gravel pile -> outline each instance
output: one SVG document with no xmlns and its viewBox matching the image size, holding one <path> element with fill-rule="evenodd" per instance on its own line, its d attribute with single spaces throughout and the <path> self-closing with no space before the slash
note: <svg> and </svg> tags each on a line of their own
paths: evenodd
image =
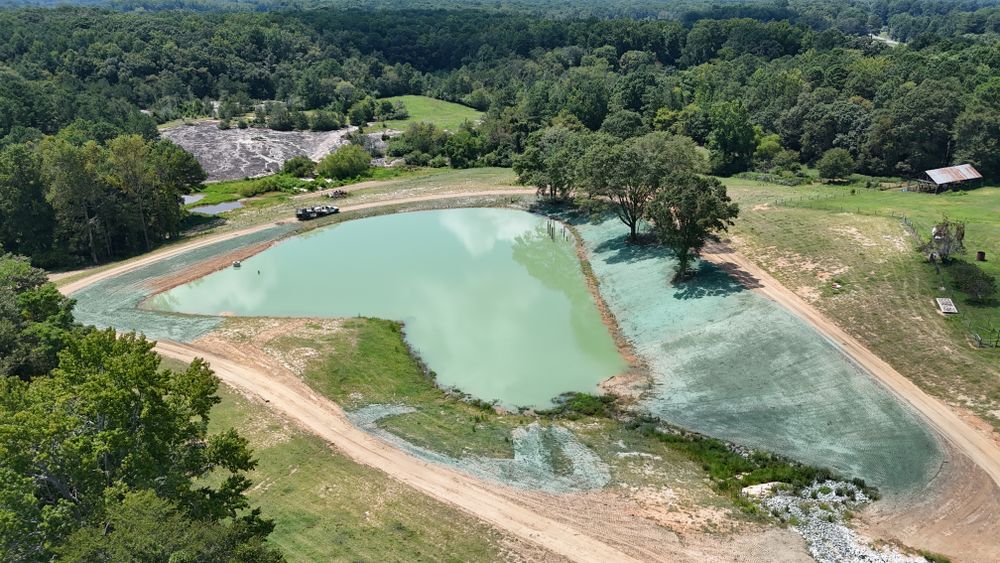
<svg viewBox="0 0 1000 563">
<path fill-rule="evenodd" d="M 849 512 L 871 501 L 860 488 L 849 482 L 827 481 L 813 484 L 796 493 L 778 485 L 763 493 L 759 503 L 774 516 L 786 522 L 806 540 L 811 554 L 820 563 L 854 562 L 859 561 L 881 563 L 916 563 L 926 561 L 921 557 L 908 556 L 891 547 L 875 547 L 843 523 Z"/>
</svg>

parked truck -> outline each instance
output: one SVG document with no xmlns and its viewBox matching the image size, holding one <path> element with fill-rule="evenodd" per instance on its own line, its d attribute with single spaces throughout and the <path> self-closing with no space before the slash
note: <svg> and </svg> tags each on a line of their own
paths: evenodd
<svg viewBox="0 0 1000 563">
<path fill-rule="evenodd" d="M 296 216 L 298 220 L 303 221 L 310 220 L 334 214 L 339 213 L 339 208 L 334 206 L 327 205 L 318 206 L 298 209 L 296 211 Z"/>
</svg>

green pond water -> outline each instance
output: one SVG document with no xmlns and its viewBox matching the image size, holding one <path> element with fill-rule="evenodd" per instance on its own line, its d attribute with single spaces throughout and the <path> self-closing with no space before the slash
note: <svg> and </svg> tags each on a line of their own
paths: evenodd
<svg viewBox="0 0 1000 563">
<path fill-rule="evenodd" d="M 407 339 L 445 387 L 455 387 L 478 398 L 511 406 L 551 406 L 551 399 L 567 391 L 594 391 L 598 383 L 626 368 L 586 286 L 572 236 L 558 223 L 521 211 L 498 209 L 454 209 L 392 215 L 346 222 L 289 239 L 243 262 L 241 269 L 229 268 L 151 298 L 147 306 L 166 311 L 214 315 L 313 317 L 371 316 L 404 321 Z"/>
</svg>

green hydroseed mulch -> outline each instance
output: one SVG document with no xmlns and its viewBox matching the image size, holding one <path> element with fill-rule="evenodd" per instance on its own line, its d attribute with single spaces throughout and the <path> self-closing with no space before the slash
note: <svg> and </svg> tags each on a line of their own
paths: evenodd
<svg viewBox="0 0 1000 563">
<path fill-rule="evenodd" d="M 192 250 L 99 282 L 75 293 L 71 296 L 78 301 L 73 312 L 77 321 L 102 328 L 112 326 L 120 331 L 135 331 L 143 333 L 151 340 L 166 339 L 183 342 L 189 342 L 211 331 L 223 320 L 219 317 L 185 315 L 149 310 L 139 308 L 140 303 L 151 294 L 151 282 L 165 276 L 174 275 L 195 264 L 242 248 L 275 240 L 297 227 L 293 224 L 278 226 Z"/>
<path fill-rule="evenodd" d="M 917 416 L 832 343 L 791 312 L 744 287 L 722 271 L 704 262 L 696 279 L 675 287 L 670 281 L 676 266 L 669 252 L 656 246 L 627 244 L 627 230 L 616 218 L 600 222 L 580 222 L 577 227 L 586 245 L 602 293 L 625 335 L 651 370 L 655 385 L 640 407 L 665 421 L 728 441 L 780 453 L 809 464 L 862 478 L 888 492 L 902 493 L 920 488 L 939 468 L 944 458 L 933 436 Z"/>
</svg>

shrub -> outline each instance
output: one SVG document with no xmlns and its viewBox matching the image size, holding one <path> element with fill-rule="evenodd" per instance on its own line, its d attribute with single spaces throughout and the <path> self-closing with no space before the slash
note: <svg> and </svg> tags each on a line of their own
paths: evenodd
<svg viewBox="0 0 1000 563">
<path fill-rule="evenodd" d="M 342 119 L 337 114 L 331 111 L 323 110 L 317 110 L 312 116 L 310 120 L 310 129 L 317 131 L 328 131 L 338 129 L 343 126 Z"/>
<path fill-rule="evenodd" d="M 323 158 L 315 169 L 318 176 L 336 179 L 344 179 L 358 176 L 368 171 L 371 163 L 371 156 L 362 148 L 354 144 L 344 146 Z"/>
<path fill-rule="evenodd" d="M 413 151 L 413 152 L 405 154 L 404 159 L 408 165 L 419 166 L 426 166 L 430 162 L 431 158 L 430 154 L 417 151 Z"/>
<path fill-rule="evenodd" d="M 855 168 L 855 161 L 848 150 L 841 148 L 832 148 L 823 153 L 816 165 L 819 173 L 822 178 L 833 179 L 840 179 L 845 178 L 851 174 Z"/>
<path fill-rule="evenodd" d="M 300 155 L 285 161 L 282 168 L 282 173 L 286 174 L 293 177 L 312 177 L 316 168 L 316 163 L 304 155 Z"/>
<path fill-rule="evenodd" d="M 442 153 L 448 138 L 448 134 L 431 123 L 418 122 L 411 124 L 403 134 L 389 142 L 388 153 L 393 156 L 401 156 L 416 152 L 429 154 L 428 159 Z"/>
<path fill-rule="evenodd" d="M 609 417 L 614 403 L 614 397 L 608 396 L 601 396 L 584 393 L 570 392 L 560 396 L 555 400 L 556 406 L 550 409 L 538 412 L 538 414 L 564 417 L 570 419 L 577 419 L 584 416 L 593 417 Z"/>
<path fill-rule="evenodd" d="M 305 188 L 311 185 L 311 182 L 305 182 L 301 181 L 297 178 L 283 174 L 278 174 L 265 177 L 241 187 L 239 191 L 242 197 L 251 197 L 270 192 L 289 192 L 297 188 Z"/>
</svg>

